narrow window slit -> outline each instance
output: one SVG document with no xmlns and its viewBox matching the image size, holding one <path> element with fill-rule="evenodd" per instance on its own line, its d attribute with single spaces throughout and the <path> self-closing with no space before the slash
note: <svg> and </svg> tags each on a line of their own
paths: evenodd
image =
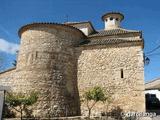
<svg viewBox="0 0 160 120">
<path fill-rule="evenodd" d="M 121 78 L 124 78 L 124 72 L 122 68 L 121 71 Z"/>
</svg>

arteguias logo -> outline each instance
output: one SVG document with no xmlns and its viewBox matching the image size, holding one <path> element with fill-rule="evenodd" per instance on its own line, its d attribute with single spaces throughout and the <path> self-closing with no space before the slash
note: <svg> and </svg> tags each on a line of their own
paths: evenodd
<svg viewBox="0 0 160 120">
<path fill-rule="evenodd" d="M 131 116 L 140 117 L 155 117 L 156 115 L 156 113 L 152 113 L 144 112 L 125 112 L 127 113 L 122 112 L 121 115 L 121 116 L 128 117 L 133 117 Z"/>
</svg>

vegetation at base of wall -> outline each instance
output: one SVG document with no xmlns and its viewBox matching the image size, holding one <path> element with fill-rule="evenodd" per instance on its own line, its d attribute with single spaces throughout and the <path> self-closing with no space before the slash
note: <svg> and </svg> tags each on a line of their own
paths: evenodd
<svg viewBox="0 0 160 120">
<path fill-rule="evenodd" d="M 3 118 L 15 118 L 16 116 L 15 117 L 15 112 L 14 112 L 10 109 L 9 108 L 5 103 L 3 110 Z"/>
<path fill-rule="evenodd" d="M 92 108 L 97 104 L 95 103 L 102 101 L 100 102 L 105 102 L 107 98 L 106 97 L 103 89 L 101 88 L 103 87 L 97 86 L 94 87 L 85 92 L 83 96 L 84 98 L 84 102 L 85 100 L 87 105 L 88 111 L 88 117 L 90 118 Z"/>
<path fill-rule="evenodd" d="M 32 92 L 28 94 L 27 95 L 23 93 L 7 93 L 6 98 L 5 104 L 10 108 L 15 110 L 15 111 L 20 113 L 21 118 L 22 120 L 23 114 L 24 112 L 26 116 L 28 113 L 29 118 L 31 114 L 32 113 L 27 111 L 29 111 L 27 108 L 27 107 L 32 105 L 37 102 L 38 97 L 38 93 L 36 92 Z"/>
</svg>

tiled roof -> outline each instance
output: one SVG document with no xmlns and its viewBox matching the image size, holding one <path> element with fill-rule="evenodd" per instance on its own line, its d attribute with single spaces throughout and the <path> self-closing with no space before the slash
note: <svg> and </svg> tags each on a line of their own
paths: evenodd
<svg viewBox="0 0 160 120">
<path fill-rule="evenodd" d="M 91 22 L 89 21 L 84 21 L 80 22 L 67 22 L 63 24 L 76 27 L 80 27 L 87 26 L 87 24 L 89 24 L 93 30 L 94 31 L 96 31 L 93 26 Z"/>
<path fill-rule="evenodd" d="M 160 89 L 160 78 L 157 78 L 157 79 L 150 81 L 146 83 L 145 84 L 145 89 L 147 90 L 156 89 Z"/>
<path fill-rule="evenodd" d="M 118 39 L 114 38 L 111 38 L 107 39 L 101 39 L 89 40 L 89 39 L 82 42 L 80 45 L 81 46 L 96 45 L 104 45 L 113 44 L 122 43 L 137 42 L 143 42 L 142 39 L 120 39 L 116 38 Z"/>
<path fill-rule="evenodd" d="M 102 16 L 102 20 L 104 20 L 104 17 L 114 14 L 117 14 L 121 16 L 121 20 L 125 19 L 124 18 L 124 15 L 122 13 L 118 12 L 110 12 L 108 13 L 107 13 Z"/>
<path fill-rule="evenodd" d="M 83 24 L 90 23 L 90 21 L 83 21 L 79 22 L 67 22 L 63 23 L 66 25 L 70 25 Z"/>
<path fill-rule="evenodd" d="M 83 32 L 81 32 L 78 28 L 68 25 L 57 23 L 47 23 L 43 22 L 41 23 L 33 23 L 25 25 L 20 28 L 18 32 L 19 37 L 21 37 L 21 34 L 25 31 L 31 28 L 32 27 L 37 27 L 42 26 L 53 27 L 57 26 L 66 27 L 69 29 L 77 30 L 78 31 L 84 36 L 85 36 Z"/>
<path fill-rule="evenodd" d="M 92 37 L 101 36 L 105 36 L 116 35 L 130 33 L 141 33 L 141 31 L 132 30 L 128 30 L 120 28 L 116 28 L 118 29 L 105 30 L 99 31 L 96 33 L 90 35 L 87 37 Z"/>
</svg>

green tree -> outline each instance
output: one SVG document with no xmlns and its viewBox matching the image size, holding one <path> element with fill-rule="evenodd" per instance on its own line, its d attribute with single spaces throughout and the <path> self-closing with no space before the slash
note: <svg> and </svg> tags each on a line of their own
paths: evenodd
<svg viewBox="0 0 160 120">
<path fill-rule="evenodd" d="M 86 101 L 87 106 L 88 110 L 88 117 L 90 118 L 92 108 L 97 104 L 95 103 L 102 101 L 100 102 L 105 102 L 106 100 L 107 99 L 103 90 L 100 86 L 96 86 L 92 88 L 85 92 L 83 96 L 84 96 L 84 98 Z"/>
<path fill-rule="evenodd" d="M 15 68 L 17 64 L 17 60 L 14 60 L 12 64 Z"/>
<path fill-rule="evenodd" d="M 21 119 L 22 120 L 23 114 L 23 113 L 27 108 L 27 106 L 30 106 L 37 102 L 38 97 L 38 93 L 36 92 L 31 92 L 31 93 L 26 95 L 22 93 L 7 93 L 6 98 L 6 102 L 8 106 L 16 110 L 16 111 L 20 113 Z"/>
<path fill-rule="evenodd" d="M 13 61 L 12 64 L 15 68 L 17 64 L 17 59 Z M 18 55 L 19 51 L 16 51 L 16 58 Z"/>
</svg>

